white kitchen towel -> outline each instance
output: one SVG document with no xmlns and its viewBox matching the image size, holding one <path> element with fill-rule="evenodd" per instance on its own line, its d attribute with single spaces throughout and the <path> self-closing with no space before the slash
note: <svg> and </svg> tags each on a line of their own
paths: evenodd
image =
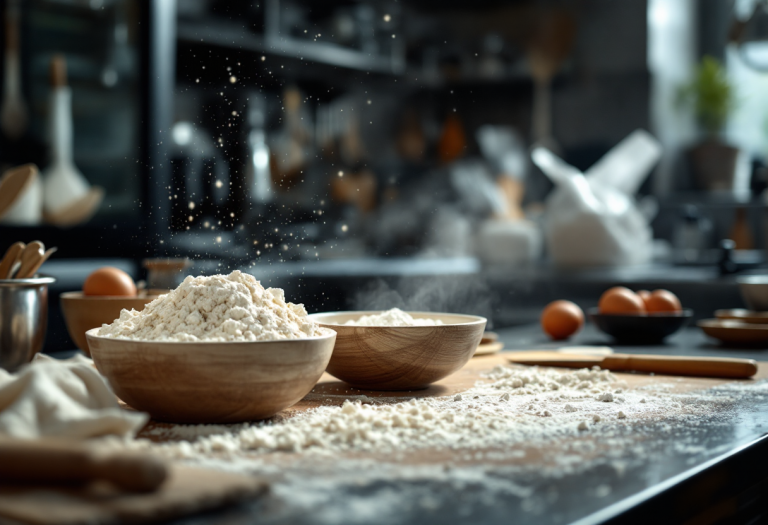
<svg viewBox="0 0 768 525">
<path fill-rule="evenodd" d="M 148 421 L 148 414 L 127 411 L 120 408 L 115 395 L 110 389 L 106 381 L 93 366 L 91 360 L 80 356 L 67 360 L 59 360 L 38 354 L 34 360 L 13 375 L 0 368 L 0 435 L 24 438 L 35 438 L 45 436 L 56 436 L 83 439 L 107 435 L 132 436 Z"/>
</svg>

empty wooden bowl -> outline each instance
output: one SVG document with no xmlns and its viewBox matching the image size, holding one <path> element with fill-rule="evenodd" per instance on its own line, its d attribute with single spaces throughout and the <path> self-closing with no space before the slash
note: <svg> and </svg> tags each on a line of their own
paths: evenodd
<svg viewBox="0 0 768 525">
<path fill-rule="evenodd" d="M 427 312 L 407 312 L 415 318 L 441 319 L 444 325 L 395 327 L 377 326 L 345 326 L 346 321 L 355 320 L 364 315 L 377 314 L 381 312 L 350 312 L 313 314 L 309 316 L 322 326 L 335 330 L 337 334 L 336 343 L 327 371 L 334 376 L 358 388 L 376 390 L 411 390 L 422 389 L 462 368 L 473 355 L 483 335 L 486 319 L 478 316 Z"/>
<path fill-rule="evenodd" d="M 332 353 L 336 334 L 330 331 L 320 337 L 258 342 L 152 342 L 100 337 L 95 328 L 86 333 L 96 367 L 109 381 L 116 395 L 133 408 L 147 412 L 156 420 L 181 423 L 232 423 L 265 419 L 296 403 L 309 393 L 325 370 Z"/>
<path fill-rule="evenodd" d="M 150 293 L 134 297 L 116 296 L 84 296 L 82 292 L 67 292 L 60 295 L 60 303 L 70 337 L 81 350 L 90 355 L 88 344 L 85 334 L 90 329 L 100 327 L 104 324 L 109 324 L 118 318 L 123 309 L 133 309 L 140 311 L 150 302 L 159 296 L 159 293 Z"/>
</svg>

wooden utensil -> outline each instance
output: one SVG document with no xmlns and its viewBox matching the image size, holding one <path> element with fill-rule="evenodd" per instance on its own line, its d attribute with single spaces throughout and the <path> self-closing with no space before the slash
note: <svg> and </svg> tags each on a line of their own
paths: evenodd
<svg viewBox="0 0 768 525">
<path fill-rule="evenodd" d="M 16 271 L 14 276 L 12 271 L 11 278 L 21 278 L 20 276 L 25 275 L 34 265 L 38 263 L 40 258 L 43 257 L 45 248 L 43 243 L 39 241 L 34 241 L 26 245 L 19 258 L 20 266 L 17 272 Z"/>
<path fill-rule="evenodd" d="M 673 356 L 617 354 L 603 356 L 592 356 L 572 355 L 549 351 L 528 351 L 511 353 L 504 356 L 514 363 L 530 365 L 576 368 L 598 366 L 609 371 L 633 371 L 671 375 L 728 378 L 749 378 L 757 372 L 757 364 L 755 360 L 749 359 Z"/>
<path fill-rule="evenodd" d="M 146 492 L 153 491 L 160 487 L 167 477 L 167 468 L 164 462 L 151 455 L 121 452 L 117 453 L 100 453 L 89 448 L 81 442 L 58 439 L 28 440 L 4 438 L 0 440 L 0 480 L 4 482 L 48 484 L 67 483 L 85 483 L 98 480 L 108 481 L 124 490 L 134 492 Z"/>
<path fill-rule="evenodd" d="M 57 251 L 56 246 L 47 250 L 30 266 L 26 270 L 24 274 L 19 273 L 15 278 L 24 279 L 31 278 L 35 275 L 37 271 L 42 265 L 51 255 Z"/>
<path fill-rule="evenodd" d="M 0 219 L 4 216 L 24 193 L 30 185 L 34 184 L 38 176 L 38 172 L 37 167 L 33 164 L 26 164 L 10 170 L 6 171 L 0 179 Z"/>
<path fill-rule="evenodd" d="M 8 248 L 2 260 L 0 260 L 0 279 L 10 279 L 11 271 L 18 260 L 25 247 L 24 242 L 16 242 Z"/>
</svg>

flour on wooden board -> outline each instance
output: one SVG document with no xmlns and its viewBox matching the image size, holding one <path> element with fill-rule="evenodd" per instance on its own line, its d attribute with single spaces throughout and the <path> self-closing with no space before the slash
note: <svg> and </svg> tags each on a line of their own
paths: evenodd
<svg viewBox="0 0 768 525">
<path fill-rule="evenodd" d="M 302 304 L 286 303 L 283 290 L 278 288 L 265 288 L 253 276 L 237 271 L 228 274 L 203 277 L 188 277 L 175 290 L 152 301 L 140 312 L 133 310 L 122 310 L 120 318 L 109 325 L 103 325 L 97 334 L 104 337 L 154 341 L 264 341 L 312 337 L 329 333 L 326 329 L 320 328 L 308 316 Z"/>
<path fill-rule="evenodd" d="M 422 318 L 414 318 L 409 314 L 397 308 L 393 308 L 378 314 L 365 315 L 356 320 L 347 321 L 344 325 L 359 326 L 375 326 L 394 327 L 417 326 L 428 326 L 443 325 L 442 321 L 438 319 Z"/>
</svg>

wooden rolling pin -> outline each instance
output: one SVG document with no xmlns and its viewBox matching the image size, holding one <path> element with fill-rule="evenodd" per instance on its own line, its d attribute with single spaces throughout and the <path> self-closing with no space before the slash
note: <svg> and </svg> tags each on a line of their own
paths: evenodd
<svg viewBox="0 0 768 525">
<path fill-rule="evenodd" d="M 28 440 L 3 438 L 0 441 L 0 483 L 61 484 L 82 484 L 99 480 L 107 481 L 124 490 L 134 492 L 150 492 L 159 488 L 168 476 L 168 466 L 161 460 L 151 455 L 121 452 L 100 452 L 92 450 L 82 442 L 57 439 Z"/>
<path fill-rule="evenodd" d="M 604 356 L 570 354 L 548 351 L 525 351 L 523 352 L 513 352 L 506 355 L 510 361 L 520 364 L 546 366 L 577 368 L 596 366 L 611 371 L 633 371 L 668 375 L 727 378 L 749 378 L 757 373 L 757 362 L 751 359 L 728 358 L 617 354 L 611 354 Z"/>
</svg>

